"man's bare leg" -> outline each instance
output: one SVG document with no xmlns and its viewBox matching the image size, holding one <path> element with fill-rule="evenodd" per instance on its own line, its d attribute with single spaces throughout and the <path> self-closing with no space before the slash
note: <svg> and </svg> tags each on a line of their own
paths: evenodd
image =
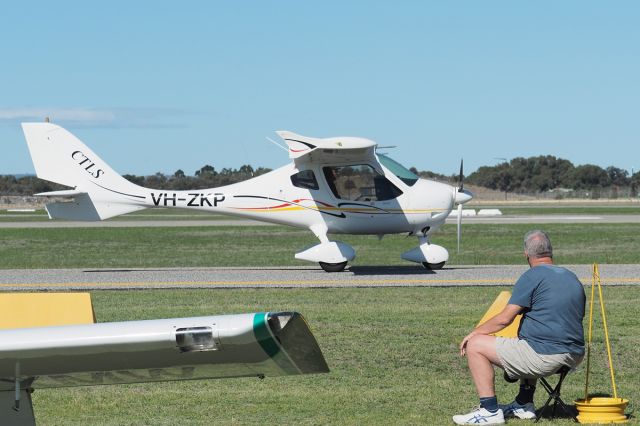
<svg viewBox="0 0 640 426">
<path fill-rule="evenodd" d="M 479 398 L 495 396 L 495 390 L 494 377 L 495 379 L 494 365 L 502 367 L 501 363 L 496 351 L 495 345 L 496 337 L 488 335 L 476 335 L 471 338 L 467 344 L 466 349 L 466 355 L 468 360 L 468 364 Z"/>
</svg>

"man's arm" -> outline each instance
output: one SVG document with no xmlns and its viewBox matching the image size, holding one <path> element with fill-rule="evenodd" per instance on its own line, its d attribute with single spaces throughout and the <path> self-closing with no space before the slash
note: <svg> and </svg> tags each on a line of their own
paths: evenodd
<svg viewBox="0 0 640 426">
<path fill-rule="evenodd" d="M 482 324 L 477 327 L 463 339 L 460 345 L 460 354 L 464 356 L 465 354 L 465 348 L 467 343 L 470 338 L 476 335 L 487 335 L 495 333 L 503 329 L 511 324 L 519 313 L 522 311 L 522 307 L 518 305 L 508 304 L 502 311 Z"/>
</svg>

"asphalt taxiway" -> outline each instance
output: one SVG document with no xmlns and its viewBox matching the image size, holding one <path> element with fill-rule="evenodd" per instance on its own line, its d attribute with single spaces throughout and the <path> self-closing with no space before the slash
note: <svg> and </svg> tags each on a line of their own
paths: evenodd
<svg viewBox="0 0 640 426">
<path fill-rule="evenodd" d="M 513 284 L 521 273 L 527 269 L 527 265 L 451 266 L 438 271 L 427 271 L 418 266 L 409 265 L 405 266 L 351 266 L 348 270 L 338 273 L 327 273 L 315 266 L 293 267 L 269 267 L 174 268 L 120 269 L 56 269 L 0 270 L 0 291 L 46 291 L 110 289 L 114 290 L 137 289 L 194 288 L 297 288 L 342 287 L 394 287 L 411 286 L 434 287 L 491 286 L 508 286 Z M 640 265 L 609 265 L 600 265 L 601 282 L 605 285 L 640 285 Z M 590 284 L 592 278 L 591 265 L 567 265 L 569 269 L 575 272 L 585 285 Z"/>
</svg>

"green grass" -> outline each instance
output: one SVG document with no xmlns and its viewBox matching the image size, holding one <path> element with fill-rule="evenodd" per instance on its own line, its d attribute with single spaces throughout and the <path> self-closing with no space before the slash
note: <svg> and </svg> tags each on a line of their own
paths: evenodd
<svg viewBox="0 0 640 426">
<path fill-rule="evenodd" d="M 73 228 L 0 228 L 0 269 L 47 268 L 154 267 L 259 266 L 305 265 L 309 263 L 294 260 L 294 253 L 318 241 L 309 231 L 277 226 L 225 227 L 209 227 Z M 562 264 L 617 263 L 640 263 L 640 224 L 551 224 L 539 226 L 550 233 L 555 249 L 555 259 Z M 433 238 L 433 242 L 448 248 L 451 256 L 449 264 L 522 264 L 522 238 L 527 231 L 538 226 L 516 224 L 508 225 L 463 225 L 462 253 L 456 254 L 456 225 L 445 225 Z M 357 257 L 352 265 L 386 265 L 407 264 L 399 258 L 401 253 L 417 245 L 417 239 L 400 235 L 387 236 L 380 242 L 376 236 L 337 235 L 332 238 L 347 242 L 356 249 Z"/>
<path fill-rule="evenodd" d="M 39 425 L 64 425 L 77 424 L 122 425 L 298 424 L 373 425 L 401 424 L 450 425 L 450 415 L 465 412 L 478 402 L 464 359 L 457 355 L 458 342 L 475 324 L 502 287 L 488 288 L 371 288 L 349 289 L 261 289 L 94 292 L 92 296 L 98 321 L 107 321 L 277 310 L 298 310 L 304 314 L 316 336 L 331 369 L 330 374 L 259 379 L 236 379 L 97 387 L 38 390 L 32 395 Z M 637 314 L 636 302 L 640 296 L 640 287 L 606 287 L 605 292 L 619 394 L 636 404 L 640 401 L 638 360 L 640 356 L 640 318 Z M 597 321 L 590 382 L 592 392 L 611 392 L 601 329 Z M 563 397 L 568 403 L 583 396 L 585 375 L 585 364 L 569 376 L 563 388 Z M 500 402 L 508 402 L 517 392 L 517 385 L 496 379 Z M 541 424 L 574 424 L 569 420 L 541 420 Z M 537 392 L 537 405 L 542 405 L 542 389 Z"/>
<path fill-rule="evenodd" d="M 227 220 L 229 219 L 242 220 L 241 218 L 233 217 L 226 215 L 213 214 L 209 212 L 179 209 L 153 208 L 127 214 L 110 219 L 108 221 L 133 221 L 156 220 L 178 220 L 182 221 L 195 220 Z M 47 212 L 43 209 L 38 209 L 33 212 L 12 212 L 5 210 L 0 210 L 0 222 L 20 222 L 43 221 L 49 221 Z M 54 220 L 56 221 L 65 222 L 62 220 Z"/>
<path fill-rule="evenodd" d="M 46 211 L 42 210 L 37 210 L 33 212 L 10 212 L 6 210 L 0 210 L 0 222 L 41 222 L 49 220 Z"/>
<path fill-rule="evenodd" d="M 213 214 L 210 212 L 203 211 L 169 208 L 152 208 L 135 212 L 109 219 L 111 221 L 164 220 L 230 220 L 244 220 L 241 218 L 227 215 Z"/>
<path fill-rule="evenodd" d="M 43 209 L 35 209 L 35 211 L 31 212 L 18 212 L 8 211 L 12 209 L 11 208 L 7 209 L 0 209 L 0 217 L 5 216 L 15 216 L 18 218 L 17 216 L 40 215 L 45 215 L 46 217 L 47 212 Z"/>
</svg>

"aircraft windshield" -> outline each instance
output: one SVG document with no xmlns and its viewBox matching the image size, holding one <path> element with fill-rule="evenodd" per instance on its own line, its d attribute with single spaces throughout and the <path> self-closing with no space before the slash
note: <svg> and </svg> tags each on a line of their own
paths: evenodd
<svg viewBox="0 0 640 426">
<path fill-rule="evenodd" d="M 380 162 L 385 167 L 405 183 L 409 186 L 413 186 L 417 181 L 420 178 L 398 162 L 383 154 L 377 154 Z"/>
</svg>

